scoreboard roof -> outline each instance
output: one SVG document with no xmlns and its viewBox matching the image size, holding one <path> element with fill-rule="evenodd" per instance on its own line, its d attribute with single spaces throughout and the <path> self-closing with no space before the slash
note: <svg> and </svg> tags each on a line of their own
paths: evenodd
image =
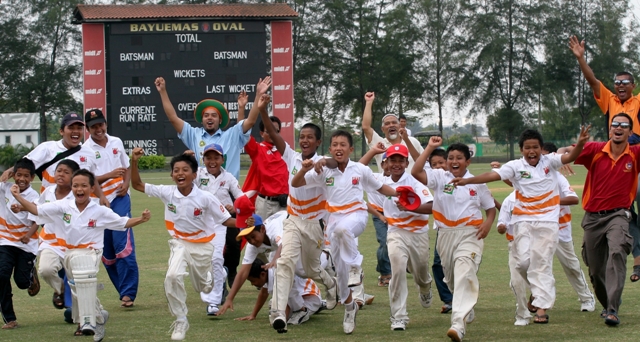
<svg viewBox="0 0 640 342">
<path fill-rule="evenodd" d="M 74 23 L 93 22 L 109 22 L 158 19 L 175 20 L 185 20 L 202 18 L 215 19 L 293 19 L 298 17 L 298 13 L 286 4 L 278 3 L 271 4 L 218 4 L 214 5 L 208 4 L 162 5 L 79 5 L 74 9 Z"/>
</svg>

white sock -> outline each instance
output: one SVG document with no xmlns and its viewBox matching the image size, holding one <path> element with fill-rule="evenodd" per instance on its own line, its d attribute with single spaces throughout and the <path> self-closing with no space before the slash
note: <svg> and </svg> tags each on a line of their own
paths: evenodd
<svg viewBox="0 0 640 342">
<path fill-rule="evenodd" d="M 355 301 L 353 300 L 349 303 L 344 303 L 345 309 L 349 311 L 351 311 L 355 309 Z"/>
<path fill-rule="evenodd" d="M 181 321 L 187 321 L 187 317 L 185 316 L 180 316 L 176 318 L 178 319 L 176 320 Z"/>
</svg>

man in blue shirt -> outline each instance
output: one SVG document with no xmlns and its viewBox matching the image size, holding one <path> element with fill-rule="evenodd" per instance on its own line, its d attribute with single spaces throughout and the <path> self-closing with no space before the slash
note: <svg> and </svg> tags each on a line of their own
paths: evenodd
<svg viewBox="0 0 640 342">
<path fill-rule="evenodd" d="M 180 139 L 189 149 L 195 151 L 199 166 L 203 167 L 203 155 L 204 147 L 213 143 L 221 145 L 225 151 L 223 167 L 238 180 L 240 168 L 240 152 L 250 138 L 250 132 L 259 115 L 256 102 L 250 112 L 247 119 L 240 122 L 226 131 L 221 130 L 229 123 L 229 116 L 227 110 L 221 102 L 210 99 L 203 100 L 196 107 L 194 113 L 196 121 L 202 123 L 203 127 L 193 127 L 187 122 L 179 118 L 168 96 L 164 79 L 160 77 L 155 80 L 156 87 L 161 97 L 164 110 L 170 122 L 177 132 Z M 271 80 L 268 75 L 264 80 L 260 79 L 256 87 L 256 101 L 271 87 Z"/>
</svg>

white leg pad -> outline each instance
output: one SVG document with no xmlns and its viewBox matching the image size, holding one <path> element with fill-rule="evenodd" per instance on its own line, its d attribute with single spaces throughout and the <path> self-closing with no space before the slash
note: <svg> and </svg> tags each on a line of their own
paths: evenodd
<svg viewBox="0 0 640 342">
<path fill-rule="evenodd" d="M 96 315 L 97 281 L 97 274 L 98 270 L 95 257 L 90 255 L 76 255 L 71 257 L 69 264 L 72 274 L 77 300 L 81 329 L 95 330 L 96 324 Z"/>
</svg>

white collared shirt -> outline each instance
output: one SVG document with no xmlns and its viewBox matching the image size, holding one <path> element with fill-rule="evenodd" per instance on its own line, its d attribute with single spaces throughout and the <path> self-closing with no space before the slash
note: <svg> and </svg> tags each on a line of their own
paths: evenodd
<svg viewBox="0 0 640 342">
<path fill-rule="evenodd" d="M 117 137 L 110 136 L 106 133 L 107 142 L 105 148 L 93 141 L 91 137 L 83 144 L 93 150 L 95 154 L 96 166 L 96 172 L 95 176 L 100 176 L 108 173 L 117 168 L 129 168 L 130 164 L 129 159 L 121 139 Z M 123 177 L 116 177 L 108 180 L 102 183 L 101 186 L 103 193 L 109 202 L 113 201 L 117 195 L 116 191 L 123 183 Z"/>
<path fill-rule="evenodd" d="M 244 194 L 243 193 L 239 186 L 237 179 L 233 175 L 221 168 L 221 172 L 217 177 L 209 173 L 206 168 L 199 167 L 195 183 L 198 188 L 212 194 L 224 205 L 229 205 L 233 206 L 233 202 L 231 198 L 231 194 L 236 199 Z"/>
<path fill-rule="evenodd" d="M 14 183 L 4 182 L 0 184 L 0 191 L 4 194 L 5 200 L 5 205 L 0 206 L 0 245 L 17 247 L 29 253 L 37 254 L 38 242 L 36 233 L 32 236 L 30 242 L 26 244 L 22 243 L 20 239 L 30 229 L 33 222 L 29 217 L 28 212 L 24 211 L 17 213 L 12 212 L 10 207 L 14 204 L 19 204 L 9 189 Z M 38 193 L 30 187 L 21 193 L 22 197 L 31 202 L 35 202 L 38 197 Z"/>
</svg>

